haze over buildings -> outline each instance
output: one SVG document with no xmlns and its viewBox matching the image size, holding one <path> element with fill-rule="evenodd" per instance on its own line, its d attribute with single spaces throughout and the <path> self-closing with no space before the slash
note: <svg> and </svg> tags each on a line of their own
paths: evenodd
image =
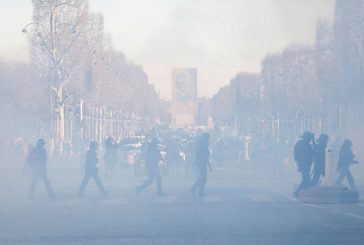
<svg viewBox="0 0 364 245">
<path fill-rule="evenodd" d="M 257 1 L 249 0 L 231 0 L 227 1 L 217 0 L 157 0 L 153 1 L 139 0 L 91 0 L 91 7 L 93 11 L 103 13 L 105 20 L 105 27 L 111 38 L 116 49 L 123 51 L 127 57 L 136 63 L 142 65 L 148 74 L 150 82 L 154 84 L 157 90 L 163 98 L 170 98 L 171 85 L 170 80 L 170 72 L 173 67 L 196 67 L 199 71 L 199 96 L 210 96 L 217 92 L 218 88 L 229 83 L 229 80 L 241 71 L 258 72 L 262 58 L 268 53 L 276 52 L 281 50 L 291 43 L 313 43 L 316 23 L 319 18 L 326 17 L 332 20 L 334 5 L 334 0 L 261 0 Z M 2 34 L 0 40 L 0 59 L 26 59 L 27 48 L 26 37 L 20 32 L 26 23 L 31 22 L 31 0 L 0 0 L 1 4 L 0 15 L 0 30 Z"/>
</svg>

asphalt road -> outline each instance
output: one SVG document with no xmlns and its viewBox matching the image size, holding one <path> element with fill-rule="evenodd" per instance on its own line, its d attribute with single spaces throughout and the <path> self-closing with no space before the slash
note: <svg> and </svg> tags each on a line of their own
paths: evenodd
<svg viewBox="0 0 364 245">
<path fill-rule="evenodd" d="M 143 181 L 143 177 L 135 177 L 132 171 L 120 169 L 114 180 L 104 184 L 111 193 L 105 197 L 100 197 L 94 183 L 90 183 L 83 199 L 78 198 L 76 194 L 82 175 L 79 166 L 57 165 L 50 168 L 50 178 L 58 197 L 55 201 L 48 200 L 43 185 L 39 184 L 34 202 L 25 200 L 27 181 L 9 181 L 1 190 L 2 196 L 0 204 L 0 244 L 173 244 L 252 244 L 288 244 L 364 244 L 364 204 L 346 205 L 310 205 L 297 202 L 292 196 L 295 180 L 290 178 L 273 179 L 245 170 L 230 168 L 217 168 L 209 174 L 206 198 L 200 199 L 190 194 L 188 189 L 192 182 L 192 176 L 186 177 L 183 169 L 174 171 L 163 178 L 165 197 L 155 197 L 155 185 L 149 188 L 139 196 L 135 194 L 135 186 Z"/>
</svg>

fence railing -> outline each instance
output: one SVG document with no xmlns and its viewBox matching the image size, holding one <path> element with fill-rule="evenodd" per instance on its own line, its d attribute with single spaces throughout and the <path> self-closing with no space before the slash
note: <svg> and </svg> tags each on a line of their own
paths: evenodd
<svg viewBox="0 0 364 245">
<path fill-rule="evenodd" d="M 35 118 L 27 118 L 9 115 L 0 119 L 0 135 L 2 140 L 7 139 L 14 142 L 17 139 L 21 138 L 23 142 L 27 144 L 34 143 L 37 138 L 42 137 L 53 144 L 54 149 L 60 154 L 64 154 L 65 152 L 69 151 L 69 147 L 74 147 L 81 144 L 80 142 L 88 142 L 91 140 L 96 140 L 101 144 L 107 136 L 112 136 L 118 139 L 122 139 L 131 136 L 143 134 L 151 128 L 151 120 L 139 116 L 134 113 L 126 112 L 92 104 L 92 103 L 82 101 L 70 101 L 65 104 L 64 110 L 64 138 L 60 141 L 55 137 L 56 133 L 51 131 L 50 122 L 46 115 L 43 119 Z"/>
</svg>

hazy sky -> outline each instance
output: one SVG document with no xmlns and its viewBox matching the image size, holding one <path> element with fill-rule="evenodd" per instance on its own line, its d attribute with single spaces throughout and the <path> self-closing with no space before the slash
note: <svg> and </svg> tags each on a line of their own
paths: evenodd
<svg viewBox="0 0 364 245">
<path fill-rule="evenodd" d="M 155 85 L 157 91 L 165 98 L 170 98 L 171 72 L 172 67 L 198 67 L 199 89 L 199 96 L 210 96 L 216 92 L 219 87 L 226 85 L 235 74 L 241 71 L 259 72 L 261 61 L 266 54 L 278 51 L 292 43 L 313 43 L 316 23 L 319 18 L 326 17 L 332 19 L 334 8 L 334 0 L 90 0 L 92 11 L 103 13 L 105 20 L 105 29 L 111 35 L 115 49 L 125 52 L 128 58 L 143 66 L 149 77 L 151 83 Z M 24 25 L 30 22 L 32 11 L 31 0 L 0 0 L 0 58 L 8 60 L 20 59 L 24 60 L 27 56 L 27 50 L 26 37 L 20 32 Z"/>
</svg>

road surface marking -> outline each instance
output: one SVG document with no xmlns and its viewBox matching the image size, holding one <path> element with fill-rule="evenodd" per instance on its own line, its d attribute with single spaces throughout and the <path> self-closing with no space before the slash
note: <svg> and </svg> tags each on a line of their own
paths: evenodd
<svg viewBox="0 0 364 245">
<path fill-rule="evenodd" d="M 155 197 L 153 200 L 154 203 L 176 203 L 176 198 L 172 196 L 168 196 L 166 197 Z"/>
<path fill-rule="evenodd" d="M 219 196 L 209 196 L 201 198 L 202 201 L 206 202 L 210 202 L 215 203 L 222 202 L 222 198 Z"/>
<path fill-rule="evenodd" d="M 357 215 L 345 212 L 338 210 L 327 210 L 332 212 L 335 213 L 340 214 L 354 218 L 364 220 L 364 216 Z M 309 204 L 305 203 L 305 205 L 310 207 L 322 209 L 325 209 L 325 207 L 314 204 Z"/>
<path fill-rule="evenodd" d="M 342 213 L 344 214 L 351 217 L 359 219 L 364 220 L 364 216 L 357 215 L 348 213 Z"/>
<path fill-rule="evenodd" d="M 118 198 L 113 198 L 111 199 L 106 199 L 101 202 L 101 204 L 112 205 L 125 205 L 129 203 L 124 199 Z"/>
<path fill-rule="evenodd" d="M 304 203 L 305 205 L 313 208 L 318 208 L 323 209 L 324 207 L 314 204 L 308 203 Z"/>
<path fill-rule="evenodd" d="M 247 195 L 248 199 L 249 199 L 254 202 L 273 202 L 273 200 L 267 196 L 265 195 Z"/>
<path fill-rule="evenodd" d="M 296 198 L 291 197 L 287 196 L 285 196 L 287 199 L 293 202 L 298 202 L 298 199 Z"/>
<path fill-rule="evenodd" d="M 342 211 L 336 210 L 332 210 L 332 212 L 348 216 L 354 218 L 364 220 L 364 216 L 357 215 L 349 213 L 347 213 Z"/>
<path fill-rule="evenodd" d="M 81 205 L 83 204 L 83 200 L 69 200 L 65 201 L 58 201 L 53 204 L 56 206 L 68 206 Z"/>
</svg>

